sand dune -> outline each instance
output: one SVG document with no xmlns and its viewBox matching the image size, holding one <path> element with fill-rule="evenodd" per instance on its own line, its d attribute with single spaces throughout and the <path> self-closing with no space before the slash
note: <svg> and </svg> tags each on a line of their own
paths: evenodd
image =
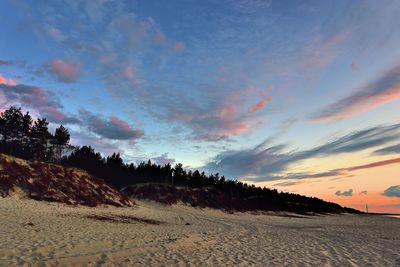
<svg viewBox="0 0 400 267">
<path fill-rule="evenodd" d="M 133 202 L 120 192 L 106 184 L 103 180 L 97 178 L 82 170 L 74 168 L 66 168 L 59 165 L 40 162 L 31 162 L 7 155 L 0 154 L 0 196 L 7 196 L 11 195 L 22 196 L 37 200 L 41 200 L 71 204 L 77 204 L 89 206 L 94 206 L 102 204 L 106 204 L 116 206 L 134 206 Z"/>
<path fill-rule="evenodd" d="M 273 214 L 254 215 L 249 213 L 229 214 L 217 210 L 205 209 L 196 209 L 182 205 L 168 206 L 138 201 L 138 206 L 121 208 L 106 206 L 93 208 L 80 206 L 75 207 L 62 204 L 7 197 L 0 199 L 0 262 L 1 266 L 12 265 L 53 266 L 59 265 L 90 266 L 110 266 L 114 265 L 131 266 L 212 266 L 220 265 L 241 266 L 400 266 L 400 219 L 381 216 L 340 215 L 308 217 L 284 214 L 277 216 Z"/>
</svg>

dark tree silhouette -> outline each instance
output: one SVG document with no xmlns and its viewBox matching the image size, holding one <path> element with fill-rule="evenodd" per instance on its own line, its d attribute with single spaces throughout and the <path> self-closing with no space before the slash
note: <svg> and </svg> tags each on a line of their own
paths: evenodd
<svg viewBox="0 0 400 267">
<path fill-rule="evenodd" d="M 69 143 L 70 139 L 70 134 L 68 130 L 62 125 L 61 125 L 57 128 L 56 128 L 54 136 L 54 144 L 56 145 L 57 149 L 57 160 L 58 162 L 61 161 L 63 150 Z"/>
<path fill-rule="evenodd" d="M 75 147 L 69 155 L 62 156 L 63 150 L 69 145 L 70 135 L 68 130 L 61 124 L 55 131 L 54 137 L 48 130 L 49 124 L 45 118 L 39 118 L 33 121 L 29 113 L 23 114 L 21 108 L 12 107 L 0 114 L 0 152 L 9 154 L 27 159 L 40 160 L 50 162 L 57 162 L 67 166 L 83 169 L 95 176 L 102 179 L 107 183 L 129 194 L 171 204 L 181 200 L 194 206 L 220 208 L 230 210 L 281 210 L 297 212 L 358 212 L 351 209 L 344 208 L 334 203 L 326 202 L 320 199 L 307 197 L 295 194 L 281 192 L 263 187 L 258 187 L 235 180 L 227 179 L 217 173 L 208 175 L 197 170 L 185 170 L 182 164 L 178 163 L 173 167 L 169 164 L 162 166 L 152 163 L 150 160 L 137 165 L 124 163 L 119 153 L 114 153 L 110 156 L 104 157 L 90 146 Z M 135 187 L 138 183 L 142 186 Z"/>
</svg>

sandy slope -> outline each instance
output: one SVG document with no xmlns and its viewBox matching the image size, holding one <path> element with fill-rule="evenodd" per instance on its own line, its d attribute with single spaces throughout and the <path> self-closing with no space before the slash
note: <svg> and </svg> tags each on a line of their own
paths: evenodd
<svg viewBox="0 0 400 267">
<path fill-rule="evenodd" d="M 101 204 L 105 204 L 117 206 L 134 206 L 133 202 L 120 192 L 106 184 L 103 180 L 97 178 L 82 170 L 74 168 L 66 168 L 59 165 L 33 161 L 35 162 L 28 161 L 7 155 L 0 154 L 0 196 L 19 195 L 23 195 L 31 199 L 65 203 L 70 204 L 79 204 L 89 206 L 96 206 Z"/>
<path fill-rule="evenodd" d="M 0 266 L 30 264 L 40 266 L 71 265 L 110 266 L 114 265 L 137 266 L 204 266 L 208 265 L 269 266 L 400 266 L 400 219 L 380 216 L 366 216 L 344 215 L 309 217 L 296 217 L 243 214 L 227 214 L 219 211 L 207 209 L 200 210 L 181 205 L 167 207 L 139 201 L 137 208 L 95 207 L 71 207 L 60 204 L 18 199 L 14 197 L 0 198 Z M 111 216 L 112 221 L 104 220 Z M 147 222 L 140 219 L 152 219 Z M 92 218 L 97 216 L 103 220 Z"/>
</svg>

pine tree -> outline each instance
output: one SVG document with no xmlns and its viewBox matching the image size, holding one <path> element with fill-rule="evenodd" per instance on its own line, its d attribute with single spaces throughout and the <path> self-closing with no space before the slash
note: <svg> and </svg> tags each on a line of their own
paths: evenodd
<svg viewBox="0 0 400 267">
<path fill-rule="evenodd" d="M 61 160 L 63 149 L 69 144 L 70 138 L 70 134 L 68 130 L 62 125 L 60 125 L 55 131 L 54 137 L 54 141 L 56 146 L 57 153 L 56 160 L 59 161 Z"/>
</svg>

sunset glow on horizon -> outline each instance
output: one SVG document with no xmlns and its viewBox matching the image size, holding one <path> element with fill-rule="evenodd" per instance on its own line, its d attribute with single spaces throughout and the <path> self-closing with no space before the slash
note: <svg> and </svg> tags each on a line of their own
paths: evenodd
<svg viewBox="0 0 400 267">
<path fill-rule="evenodd" d="M 51 1 L 4 0 L 0 4 L 0 13 L 3 23 L 0 29 L 0 112 L 13 105 L 20 106 L 34 117 L 46 117 L 52 130 L 61 123 L 70 130 L 72 145 L 90 145 L 105 156 L 119 151 L 124 161 L 136 163 L 150 159 L 158 164 L 181 163 L 188 169 L 196 169 L 257 185 L 319 198 L 364 211 L 367 205 L 370 212 L 400 213 L 400 30 L 399 25 L 400 1 L 286 1 L 264 0 L 188 1 L 93 0 Z"/>
</svg>

